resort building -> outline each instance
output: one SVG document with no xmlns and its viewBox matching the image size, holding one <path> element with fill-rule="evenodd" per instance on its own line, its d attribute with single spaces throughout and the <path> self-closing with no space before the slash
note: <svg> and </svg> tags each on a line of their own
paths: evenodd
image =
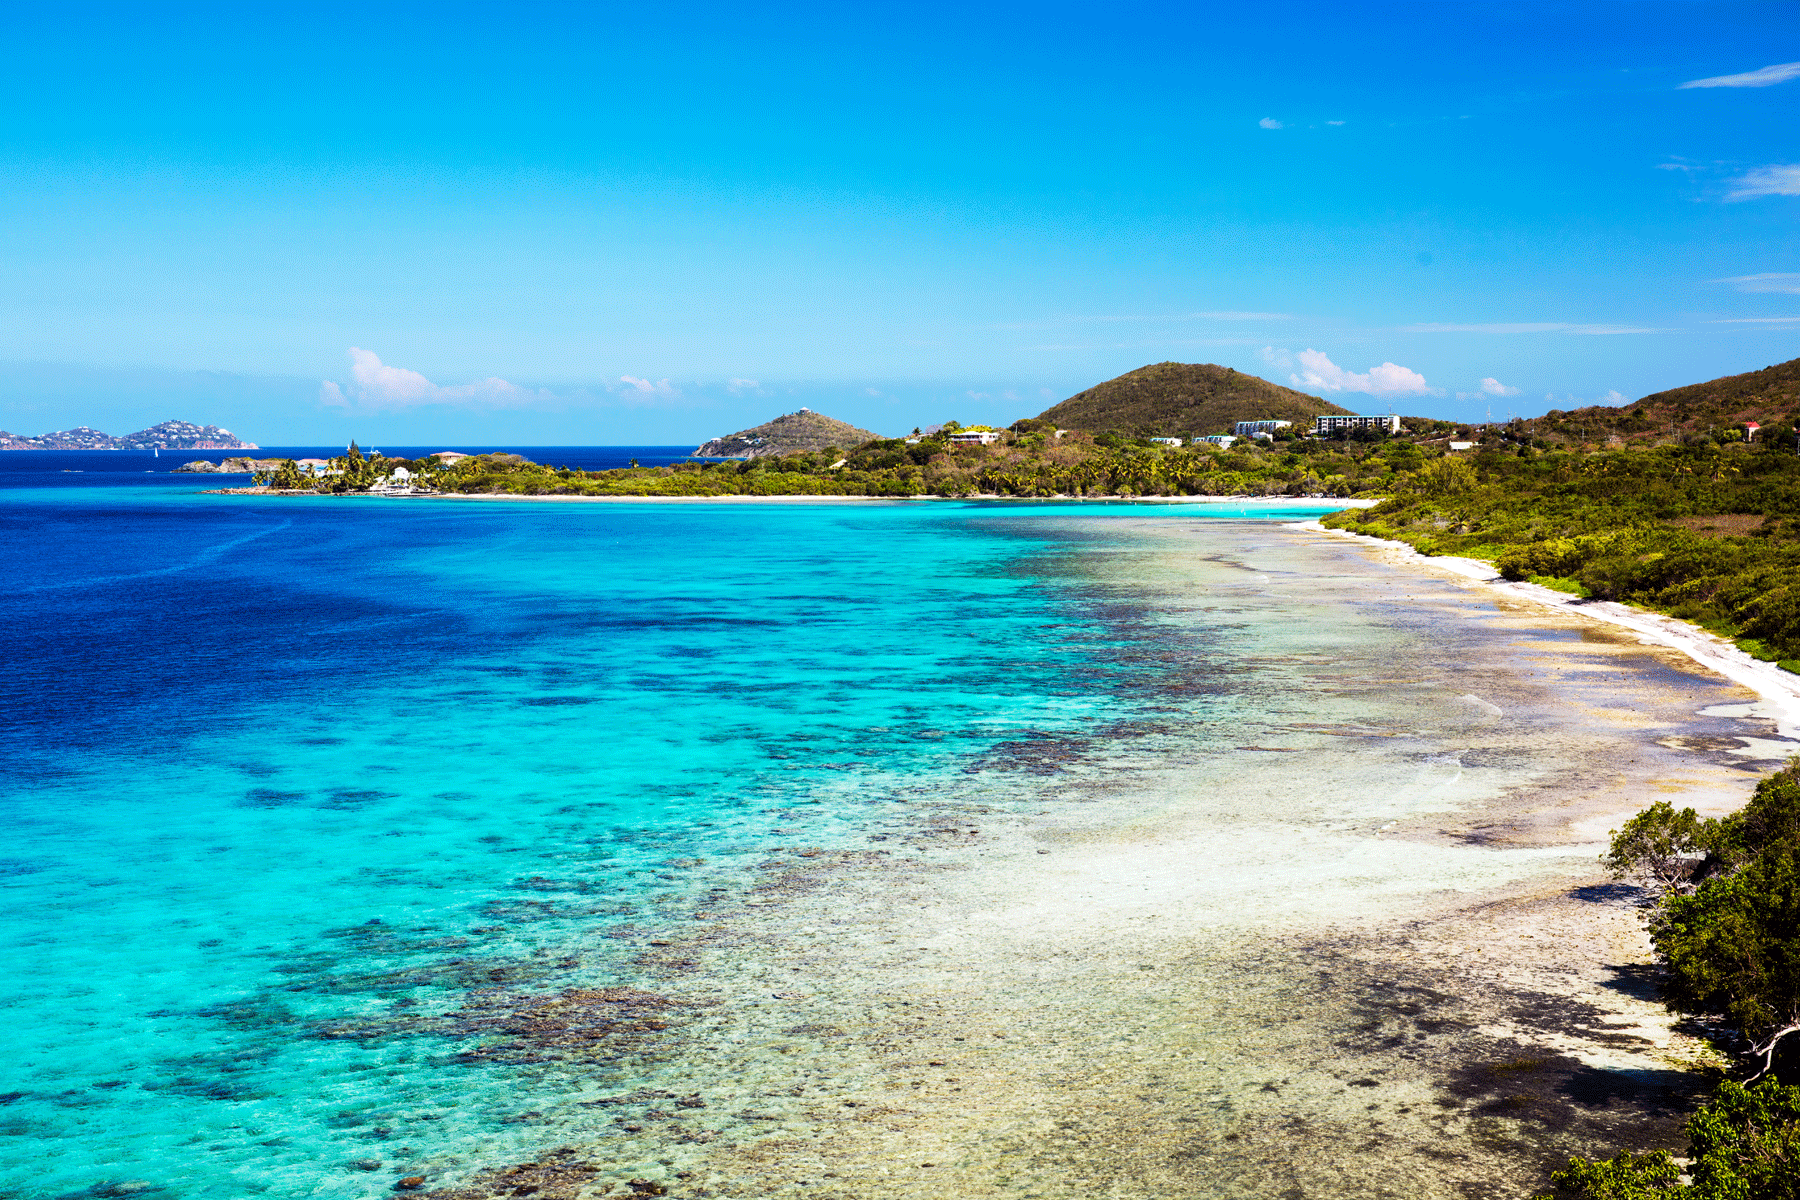
<svg viewBox="0 0 1800 1200">
<path fill-rule="evenodd" d="M 1207 444 L 1227 450 L 1238 438 L 1234 435 L 1210 435 L 1192 439 L 1192 444 L 1197 445 Z"/>
<path fill-rule="evenodd" d="M 1169 446 L 1178 447 L 1183 444 L 1181 438 L 1167 437 L 1153 437 L 1148 439 L 1151 443 Z"/>
<path fill-rule="evenodd" d="M 1474 442 L 1464 441 L 1450 441 L 1448 444 L 1448 450 L 1455 452 L 1467 451 L 1474 446 Z"/>
<path fill-rule="evenodd" d="M 1001 436 L 1000 432 L 992 430 L 960 430 L 951 434 L 948 439 L 951 444 L 962 445 L 988 445 L 999 441 Z"/>
<path fill-rule="evenodd" d="M 316 458 L 305 458 L 296 461 L 296 466 L 301 474 L 313 476 L 322 476 L 339 473 L 331 468 L 329 460 Z"/>
<path fill-rule="evenodd" d="M 1401 433 L 1400 417 L 1392 414 L 1378 416 L 1356 415 L 1320 415 L 1315 417 L 1314 435 L 1325 437 L 1339 436 L 1360 429 L 1378 429 L 1391 434 Z"/>
<path fill-rule="evenodd" d="M 1278 430 L 1292 427 L 1291 420 L 1253 420 L 1239 421 L 1234 424 L 1234 434 L 1241 437 L 1269 437 Z"/>
</svg>

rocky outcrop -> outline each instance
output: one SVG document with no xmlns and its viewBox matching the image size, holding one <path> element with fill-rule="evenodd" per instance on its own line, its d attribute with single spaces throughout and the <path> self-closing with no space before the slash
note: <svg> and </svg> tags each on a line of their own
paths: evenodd
<svg viewBox="0 0 1800 1200">
<path fill-rule="evenodd" d="M 194 460 L 173 469 L 177 473 L 204 473 L 249 474 L 260 471 L 270 471 L 278 469 L 284 459 L 254 459 L 247 457 L 230 457 L 217 464 L 207 460 Z"/>
</svg>

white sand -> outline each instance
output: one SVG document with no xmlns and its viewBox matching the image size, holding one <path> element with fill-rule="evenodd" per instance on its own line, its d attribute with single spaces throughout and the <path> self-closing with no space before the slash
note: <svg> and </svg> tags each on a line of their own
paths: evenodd
<svg viewBox="0 0 1800 1200">
<path fill-rule="evenodd" d="M 1634 631 L 1644 643 L 1671 647 L 1711 670 L 1756 692 L 1762 698 L 1761 713 L 1776 723 L 1783 738 L 1800 739 L 1800 677 L 1773 664 L 1756 660 L 1729 642 L 1687 622 L 1616 602 L 1585 600 L 1535 584 L 1504 580 L 1489 562 L 1464 557 L 1423 555 L 1406 544 L 1348 531 L 1329 529 L 1314 520 L 1293 527 L 1366 543 L 1390 562 L 1457 578 L 1534 603 Z"/>
</svg>

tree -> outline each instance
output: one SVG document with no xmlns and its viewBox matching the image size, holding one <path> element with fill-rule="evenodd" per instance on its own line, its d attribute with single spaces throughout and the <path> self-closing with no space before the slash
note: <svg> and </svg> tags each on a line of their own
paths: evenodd
<svg viewBox="0 0 1800 1200">
<path fill-rule="evenodd" d="M 1538 1200 L 1800 1200 L 1800 1089 L 1768 1082 L 1752 1087 L 1729 1082 L 1687 1122 L 1690 1143 L 1689 1182 L 1681 1182 L 1681 1169 L 1667 1149 L 1637 1155 L 1624 1151 L 1610 1159 L 1572 1158 L 1567 1168 L 1554 1174 L 1555 1194 Z"/>
<path fill-rule="evenodd" d="M 1664 895 L 1651 922 L 1652 942 L 1668 969 L 1664 1000 L 1673 1012 L 1724 1017 L 1744 1035 L 1760 1075 L 1778 1069 L 1777 1052 L 1784 1040 L 1800 1030 L 1800 757 L 1760 782 L 1744 810 L 1717 821 L 1699 822 L 1689 809 L 1677 814 L 1664 802 L 1641 814 L 1614 837 L 1609 865 L 1661 864 L 1662 872 L 1679 879 L 1679 859 L 1702 847 L 1707 855 L 1690 873 L 1702 881 L 1689 894 L 1673 889 Z"/>
<path fill-rule="evenodd" d="M 1610 851 L 1602 860 L 1611 874 L 1620 879 L 1634 877 L 1645 878 L 1661 895 L 1677 890 L 1686 884 L 1705 854 L 1702 832 L 1703 823 L 1691 807 L 1677 811 L 1668 801 L 1659 801 L 1629 820 L 1622 830 L 1614 831 Z"/>
</svg>

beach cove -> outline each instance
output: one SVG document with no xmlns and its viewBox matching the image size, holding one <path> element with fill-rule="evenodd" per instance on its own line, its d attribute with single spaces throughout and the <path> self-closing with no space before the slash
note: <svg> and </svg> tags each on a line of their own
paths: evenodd
<svg viewBox="0 0 1800 1200">
<path fill-rule="evenodd" d="M 1654 1004 L 1633 897 L 1596 876 L 1607 828 L 1657 797 L 1716 811 L 1735 805 L 1791 745 L 1747 690 L 1639 638 L 1376 560 L 1345 539 L 1289 528 L 1295 505 L 1217 515 L 1157 505 L 405 506 L 248 506 L 230 497 L 160 497 L 149 521 L 181 564 L 32 560 L 27 589 L 177 588 L 220 637 L 189 646 L 187 669 L 132 684 L 133 734 L 77 730 L 78 691 L 122 680 L 40 678 L 67 721 L 17 729 L 30 834 L 18 930 L 47 985 L 14 1003 L 46 1024 L 16 1035 L 13 1117 L 67 1154 L 8 1184 L 34 1196 L 105 1184 L 173 1195 L 392 1193 L 492 1195 L 502 1183 L 551 1195 L 1464 1195 L 1529 1196 L 1559 1155 L 1670 1139 L 1700 1051 Z M 119 955 L 70 1006 L 63 936 L 35 914 L 136 933 L 155 970 Z M 96 492 L 57 510 L 70 529 L 147 516 Z M 115 861 L 78 866 L 73 854 L 102 823 L 137 821 Z M 154 864 L 175 890 L 132 881 L 134 864 Z M 230 667 L 229 693 L 193 680 Z"/>
</svg>

